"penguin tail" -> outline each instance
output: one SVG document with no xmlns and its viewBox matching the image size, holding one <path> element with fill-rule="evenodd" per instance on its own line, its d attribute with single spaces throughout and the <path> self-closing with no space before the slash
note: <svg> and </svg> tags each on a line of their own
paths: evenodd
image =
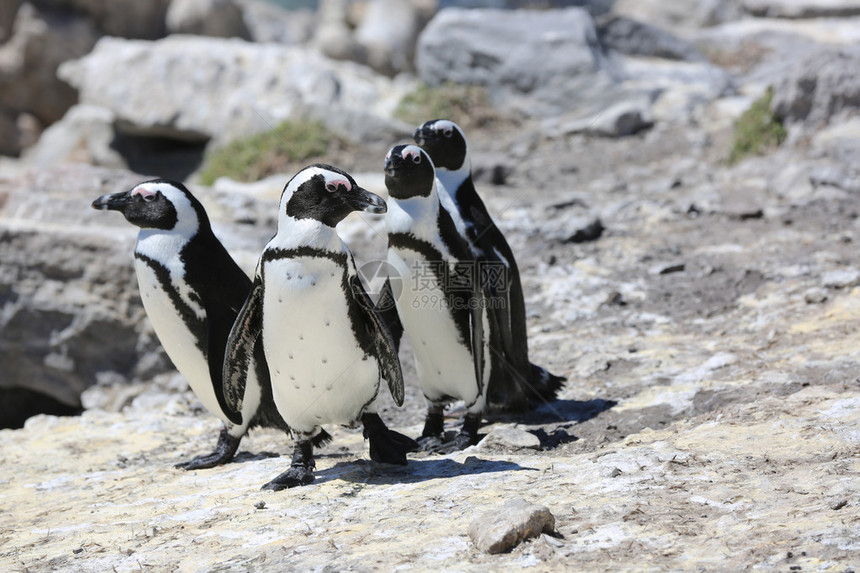
<svg viewBox="0 0 860 573">
<path fill-rule="evenodd" d="M 567 380 L 565 377 L 556 375 L 551 373 L 544 368 L 531 363 L 531 380 L 534 391 L 537 393 L 541 401 L 546 401 L 555 400 L 559 391 Z"/>
<path fill-rule="evenodd" d="M 330 443 L 333 439 L 331 435 L 323 429 L 319 428 L 318 432 L 313 436 L 311 440 L 314 447 L 317 448 L 324 446 Z"/>
<path fill-rule="evenodd" d="M 551 373 L 542 367 L 529 363 L 529 369 L 528 376 L 524 376 L 510 368 L 491 379 L 488 395 L 489 404 L 496 410 L 509 412 L 524 412 L 532 409 L 542 404 L 556 399 L 558 393 L 566 382 L 566 378 Z"/>
</svg>

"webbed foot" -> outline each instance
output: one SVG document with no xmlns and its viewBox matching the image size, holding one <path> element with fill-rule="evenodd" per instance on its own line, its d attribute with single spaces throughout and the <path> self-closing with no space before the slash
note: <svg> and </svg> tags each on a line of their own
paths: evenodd
<svg viewBox="0 0 860 573">
<path fill-rule="evenodd" d="M 290 468 L 263 486 L 261 490 L 269 490 L 278 491 L 299 486 L 308 485 L 314 481 L 313 469 L 315 468 L 315 463 L 313 457 L 313 442 L 309 439 L 297 442 L 293 454 Z"/>
<path fill-rule="evenodd" d="M 210 468 L 228 463 L 232 460 L 238 448 L 241 441 L 241 437 L 234 437 L 229 434 L 226 427 L 222 427 L 215 449 L 212 453 L 198 456 L 188 461 L 176 464 L 174 467 L 178 469 L 193 470 Z"/>
</svg>

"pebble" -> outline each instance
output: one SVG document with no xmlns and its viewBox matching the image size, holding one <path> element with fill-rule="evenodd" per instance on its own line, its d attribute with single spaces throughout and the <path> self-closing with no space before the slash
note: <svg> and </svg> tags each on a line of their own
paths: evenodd
<svg viewBox="0 0 860 573">
<path fill-rule="evenodd" d="M 474 544 L 482 551 L 492 554 L 502 553 L 510 550 L 523 541 L 527 539 L 539 536 L 542 532 L 552 533 L 555 528 L 555 518 L 547 507 L 530 503 L 522 499 L 514 499 L 493 510 L 482 514 L 473 520 L 469 527 L 468 533 Z"/>
</svg>

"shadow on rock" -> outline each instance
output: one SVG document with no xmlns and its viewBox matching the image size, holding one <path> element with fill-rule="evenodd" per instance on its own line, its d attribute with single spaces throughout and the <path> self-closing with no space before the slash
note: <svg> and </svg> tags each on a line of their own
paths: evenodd
<svg viewBox="0 0 860 573">
<path fill-rule="evenodd" d="M 335 479 L 339 479 L 350 482 L 376 485 L 414 483 L 440 478 L 451 478 L 460 476 L 509 471 L 540 471 L 536 468 L 524 467 L 512 462 L 487 460 L 470 455 L 462 464 L 448 458 L 418 459 L 410 459 L 407 466 L 397 466 L 381 464 L 363 459 L 349 462 L 339 462 L 330 468 L 315 472 L 316 484 L 322 483 Z"/>
<path fill-rule="evenodd" d="M 518 413 L 506 412 L 494 412 L 487 417 L 493 422 L 508 422 L 529 425 L 539 425 L 555 423 L 572 422 L 581 423 L 591 419 L 617 405 L 616 401 L 597 398 L 588 401 L 566 400 L 556 400 L 543 404 L 531 411 Z"/>
</svg>

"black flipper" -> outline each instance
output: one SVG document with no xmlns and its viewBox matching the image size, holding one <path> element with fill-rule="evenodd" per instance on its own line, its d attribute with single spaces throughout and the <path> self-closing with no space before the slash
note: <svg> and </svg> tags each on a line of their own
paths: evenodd
<svg viewBox="0 0 860 573">
<path fill-rule="evenodd" d="M 268 378 L 268 371 L 261 345 L 256 343 L 262 332 L 262 302 L 263 292 L 261 280 L 257 278 L 226 340 L 226 350 L 224 354 L 222 386 L 223 390 L 219 394 L 223 395 L 227 407 L 225 411 L 231 421 L 237 424 L 242 424 L 241 410 L 247 382 L 247 375 L 255 359 L 258 365 L 257 374 L 265 374 Z M 260 380 L 261 384 L 272 383 L 268 380 Z"/>
<path fill-rule="evenodd" d="M 471 338 L 470 343 L 472 351 L 473 363 L 477 385 L 479 390 L 479 395 L 486 389 L 483 387 L 484 381 L 484 371 L 486 359 L 487 358 L 484 354 L 484 330 L 483 311 L 487 301 L 479 277 L 475 276 L 472 281 L 472 290 L 469 302 L 470 316 L 470 330 Z M 475 261 L 476 266 L 476 270 L 480 270 L 480 261 Z"/>
<path fill-rule="evenodd" d="M 393 292 L 389 278 L 386 279 L 381 289 L 380 294 L 375 305 L 375 309 L 378 314 L 385 322 L 391 334 L 395 349 L 399 351 L 400 344 L 404 330 L 396 306 L 396 299 Z"/>
<path fill-rule="evenodd" d="M 363 433 L 364 437 L 369 440 L 370 457 L 373 461 L 398 465 L 407 465 L 406 453 L 419 450 L 419 444 L 414 440 L 400 433 L 390 430 L 376 413 L 364 413 L 361 418 L 364 428 Z"/>
<path fill-rule="evenodd" d="M 230 435 L 226 427 L 222 427 L 217 444 L 214 451 L 210 454 L 198 456 L 189 461 L 177 464 L 173 467 L 180 469 L 191 470 L 210 468 L 230 462 L 235 454 L 241 441 L 241 437 L 235 437 Z"/>
<path fill-rule="evenodd" d="M 357 275 L 352 275 L 349 279 L 351 292 L 357 303 L 360 311 L 364 313 L 367 320 L 363 321 L 368 325 L 368 334 L 372 340 L 381 375 L 387 382 L 396 406 L 402 406 L 405 397 L 404 382 L 397 348 L 387 324 L 376 311 L 372 302 L 363 287 Z"/>
<path fill-rule="evenodd" d="M 261 489 L 279 491 L 284 489 L 311 484 L 314 480 L 313 470 L 315 467 L 315 462 L 313 456 L 313 448 L 312 441 L 307 438 L 297 441 L 292 458 L 290 468 L 263 486 Z"/>
<path fill-rule="evenodd" d="M 219 407 L 227 416 L 230 421 L 238 425 L 242 423 L 242 415 L 233 412 L 225 397 L 222 376 L 227 340 L 233 326 L 234 312 L 215 301 L 208 301 L 205 306 L 207 333 L 207 357 L 211 382 Z"/>
</svg>

